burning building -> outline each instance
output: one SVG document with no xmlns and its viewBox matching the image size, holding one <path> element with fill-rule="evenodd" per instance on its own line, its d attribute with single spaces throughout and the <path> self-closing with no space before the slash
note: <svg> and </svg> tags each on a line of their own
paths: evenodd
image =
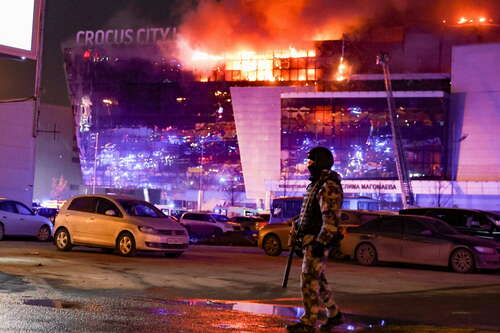
<svg viewBox="0 0 500 333">
<path fill-rule="evenodd" d="M 383 50 L 390 54 L 399 124 L 403 129 L 403 139 L 412 179 L 431 182 L 421 186 L 430 195 L 429 186 L 456 179 L 453 134 L 456 130 L 456 114 L 450 111 L 450 81 L 453 64 L 451 54 L 453 45 L 497 40 L 498 28 L 488 20 L 479 27 L 443 23 L 428 30 L 414 25 L 357 29 L 349 35 L 323 21 L 307 35 L 297 32 L 297 40 L 310 40 L 289 46 L 290 38 L 277 38 L 274 46 L 259 36 L 242 29 L 239 41 L 234 28 L 216 30 L 225 36 L 209 40 L 208 32 L 192 23 L 193 17 L 187 16 L 182 37 L 171 35 L 175 29 L 153 28 L 124 31 L 120 44 L 120 30 L 77 33 L 77 43 L 64 48 L 66 74 L 75 116 L 82 174 L 88 191 L 127 191 L 144 188 L 153 201 L 191 208 L 212 208 L 216 204 L 250 201 L 263 208 L 272 196 L 302 191 L 304 177 L 303 162 L 306 150 L 315 145 L 326 145 L 336 153 L 336 167 L 355 194 L 381 195 L 381 186 L 367 186 L 394 182 L 396 177 L 391 136 L 388 127 L 384 86 L 380 68 L 375 63 L 376 55 Z M 398 203 L 397 187 L 388 186 L 387 201 Z M 314 42 L 311 33 L 320 36 L 325 27 L 332 27 L 330 35 Z M 212 21 L 220 13 L 205 0 L 199 10 L 212 9 Z M 211 51 L 194 48 L 193 36 L 204 42 Z M 228 25 L 229 19 L 218 23 Z M 106 45 L 107 37 L 114 40 Z"/>
</svg>

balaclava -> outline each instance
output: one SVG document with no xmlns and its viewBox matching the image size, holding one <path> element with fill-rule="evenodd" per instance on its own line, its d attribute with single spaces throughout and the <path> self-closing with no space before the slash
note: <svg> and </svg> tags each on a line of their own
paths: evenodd
<svg viewBox="0 0 500 333">
<path fill-rule="evenodd" d="M 313 181 L 318 180 L 321 174 L 321 171 L 325 169 L 330 170 L 333 165 L 333 156 L 329 149 L 322 147 L 318 146 L 318 147 L 313 148 L 309 151 L 308 155 L 308 159 L 309 159 L 315 162 L 314 164 L 308 166 L 311 175 L 310 180 Z"/>
</svg>

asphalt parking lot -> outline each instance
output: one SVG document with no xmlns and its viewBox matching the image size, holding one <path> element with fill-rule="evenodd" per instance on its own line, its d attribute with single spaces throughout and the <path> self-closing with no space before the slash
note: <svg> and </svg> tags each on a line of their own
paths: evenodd
<svg viewBox="0 0 500 333">
<path fill-rule="evenodd" d="M 301 305 L 299 285 L 300 260 L 296 259 L 293 265 L 288 289 L 281 289 L 281 279 L 287 253 L 277 257 L 266 256 L 261 249 L 253 247 L 194 245 L 178 259 L 167 258 L 159 253 L 139 253 L 136 257 L 128 258 L 102 252 L 98 249 L 78 247 L 69 252 L 56 251 L 53 244 L 22 240 L 7 240 L 0 242 L 0 273 L 4 276 L 0 289 L 3 302 L 10 298 L 61 299 L 74 297 L 116 299 L 132 297 L 152 301 L 209 301 L 213 304 L 240 304 L 240 311 L 259 315 L 256 306 L 247 304 L 261 304 L 259 308 L 267 308 L 271 305 L 281 308 L 298 309 Z M 330 261 L 327 270 L 327 276 L 336 293 L 338 302 L 347 315 L 399 323 L 481 329 L 500 329 L 498 310 L 500 306 L 500 272 L 482 272 L 470 274 L 453 273 L 444 268 L 394 264 L 371 267 L 360 266 L 350 261 Z M 294 315 L 289 314 L 280 317 L 281 322 L 294 319 Z"/>
</svg>

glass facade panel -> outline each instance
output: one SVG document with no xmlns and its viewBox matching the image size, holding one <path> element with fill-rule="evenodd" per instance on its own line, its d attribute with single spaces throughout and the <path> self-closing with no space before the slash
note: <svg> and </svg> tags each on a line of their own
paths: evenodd
<svg viewBox="0 0 500 333">
<path fill-rule="evenodd" d="M 282 100 L 282 174 L 288 179 L 304 179 L 308 172 L 304 164 L 309 150 L 316 145 L 328 147 L 335 155 L 334 169 L 341 174 L 344 179 L 396 179 L 397 175 L 386 98 L 291 98 Z M 447 100 L 443 98 L 414 98 L 396 98 L 397 115 L 401 129 L 402 139 L 410 175 L 414 179 L 442 179 L 447 173 Z"/>
<path fill-rule="evenodd" d="M 223 192 L 243 190 L 243 181 L 228 83 L 194 82 L 191 72 L 182 72 L 177 62 L 152 56 L 146 60 L 136 57 L 103 56 L 95 49 L 87 58 L 73 50 L 65 54 L 68 84 L 70 88 L 76 123 L 76 134 L 84 185 L 95 188 L 130 189 L 161 189 L 162 198 L 172 198 L 178 193 L 180 197 L 185 198 L 184 193 L 198 190 Z M 226 78 L 239 79 L 240 71 L 225 71 Z"/>
</svg>

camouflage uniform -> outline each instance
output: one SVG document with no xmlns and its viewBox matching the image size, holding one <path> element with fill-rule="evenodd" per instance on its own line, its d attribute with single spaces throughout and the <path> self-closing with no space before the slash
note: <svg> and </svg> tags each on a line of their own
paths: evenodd
<svg viewBox="0 0 500 333">
<path fill-rule="evenodd" d="M 315 326 L 319 311 L 326 307 L 328 311 L 328 318 L 334 317 L 339 311 L 334 299 L 333 294 L 328 285 L 325 275 L 325 269 L 330 247 L 334 246 L 338 235 L 337 230 L 339 223 L 339 210 L 342 205 L 343 193 L 339 177 L 336 173 L 328 170 L 322 170 L 320 178 L 308 186 L 304 199 L 300 217 L 300 227 L 303 231 L 303 260 L 301 278 L 301 287 L 305 312 L 300 321 L 307 325 Z M 314 240 L 325 246 L 323 257 L 314 257 L 311 244 Z M 311 212 L 314 208 L 314 204 L 318 207 L 320 214 L 315 216 Z M 315 228 L 307 228 L 307 225 L 313 225 Z"/>
</svg>

